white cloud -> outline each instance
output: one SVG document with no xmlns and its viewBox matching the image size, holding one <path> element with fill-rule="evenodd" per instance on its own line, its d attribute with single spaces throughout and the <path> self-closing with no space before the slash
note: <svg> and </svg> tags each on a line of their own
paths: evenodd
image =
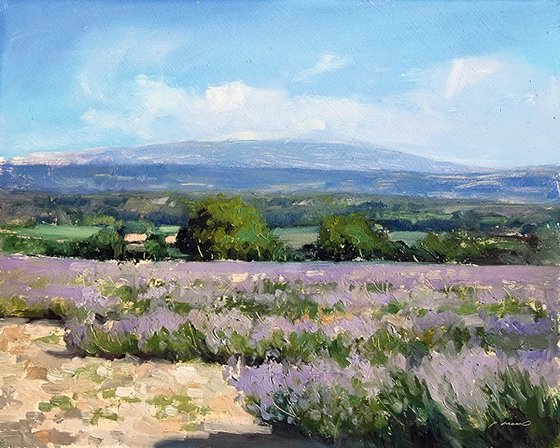
<svg viewBox="0 0 560 448">
<path fill-rule="evenodd" d="M 323 53 L 320 58 L 314 66 L 301 72 L 296 76 L 296 80 L 301 81 L 308 81 L 315 76 L 334 71 L 341 69 L 347 66 L 350 62 L 349 58 L 339 56 L 329 53 Z"/>
<path fill-rule="evenodd" d="M 455 61 L 418 74 L 418 87 L 405 94 L 382 98 L 372 103 L 358 99 L 313 95 L 291 95 L 285 90 L 251 86 L 239 81 L 209 87 L 203 92 L 190 90 L 146 75 L 137 75 L 133 82 L 120 86 L 128 100 L 117 108 L 92 108 L 83 114 L 84 134 L 102 136 L 145 143 L 191 140 L 256 139 L 292 139 L 362 141 L 444 159 L 451 159 L 478 165 L 519 165 L 531 163 L 558 163 L 560 159 L 560 82 L 558 78 L 523 62 L 503 59 L 477 63 Z"/>
<path fill-rule="evenodd" d="M 248 98 L 251 93 L 251 89 L 241 82 L 234 82 L 215 87 L 209 86 L 206 92 L 205 97 L 211 108 L 217 112 L 224 112 L 241 109 L 245 105 Z"/>
<path fill-rule="evenodd" d="M 429 139 L 429 134 L 438 128 L 429 123 L 424 123 L 411 113 L 404 112 L 396 107 L 386 108 L 350 99 L 311 95 L 291 96 L 283 90 L 251 87 L 240 81 L 209 87 L 202 93 L 190 92 L 184 88 L 171 86 L 160 80 L 155 80 L 143 75 L 138 75 L 135 81 L 130 102 L 121 114 L 92 108 L 82 115 L 82 120 L 89 130 L 98 134 L 111 133 L 117 130 L 128 136 L 137 138 L 147 143 L 180 140 L 271 139 L 281 138 L 365 140 L 387 145 L 414 144 L 425 144 Z"/>
<path fill-rule="evenodd" d="M 488 77 L 498 72 L 502 67 L 502 63 L 498 60 L 494 58 L 484 57 L 477 57 L 475 58 L 460 58 L 454 60 L 447 80 L 446 93 L 446 98 L 451 98 L 460 93 L 466 86 L 476 84 Z"/>
</svg>

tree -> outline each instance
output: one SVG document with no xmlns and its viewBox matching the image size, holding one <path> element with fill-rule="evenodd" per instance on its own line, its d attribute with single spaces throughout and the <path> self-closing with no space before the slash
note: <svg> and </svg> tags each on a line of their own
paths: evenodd
<svg viewBox="0 0 560 448">
<path fill-rule="evenodd" d="M 257 209 L 243 202 L 239 196 L 227 198 L 222 194 L 202 200 L 195 205 L 193 215 L 186 225 L 179 230 L 177 237 L 176 246 L 194 260 L 236 259 L 249 261 L 254 260 L 272 260 L 280 247 L 277 238 L 273 236 Z"/>
<path fill-rule="evenodd" d="M 124 258 L 126 247 L 123 237 L 113 228 L 102 228 L 99 232 L 80 242 L 79 246 L 80 254 L 83 258 L 88 258 L 101 260 L 120 259 Z"/>
<path fill-rule="evenodd" d="M 165 236 L 161 234 L 150 234 L 147 238 L 144 244 L 145 251 L 147 258 L 155 261 L 162 260 L 169 257 L 168 247 L 165 241 Z"/>
<path fill-rule="evenodd" d="M 396 250 L 395 246 L 384 231 L 375 231 L 368 222 L 363 214 L 353 214 L 349 215 L 332 216 L 325 219 L 320 229 L 317 244 L 319 259 L 331 259 L 337 261 L 353 260 L 358 258 L 365 259 L 373 259 L 377 258 L 386 259 L 393 259 L 396 255 Z"/>
</svg>

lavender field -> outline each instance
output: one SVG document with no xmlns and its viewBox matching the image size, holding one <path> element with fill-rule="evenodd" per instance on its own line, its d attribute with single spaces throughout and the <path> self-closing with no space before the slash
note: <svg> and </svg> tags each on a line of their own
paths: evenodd
<svg viewBox="0 0 560 448">
<path fill-rule="evenodd" d="M 166 359 L 175 363 L 196 360 L 222 367 L 224 382 L 237 388 L 240 404 L 262 422 L 278 427 L 289 427 L 327 443 L 380 447 L 418 447 L 557 446 L 560 429 L 560 412 L 558 344 L 559 267 L 438 265 L 353 263 L 254 263 L 230 262 L 196 263 L 167 262 L 135 264 L 47 258 L 0 257 L 0 315 L 31 319 L 61 319 L 66 349 L 79 356 L 112 359 L 135 356 L 143 363 Z M 189 423 L 196 426 L 195 406 Z"/>
</svg>

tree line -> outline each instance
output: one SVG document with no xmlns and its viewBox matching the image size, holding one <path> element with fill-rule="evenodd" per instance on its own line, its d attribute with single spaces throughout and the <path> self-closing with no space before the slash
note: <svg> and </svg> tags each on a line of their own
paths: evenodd
<svg viewBox="0 0 560 448">
<path fill-rule="evenodd" d="M 536 232 L 532 232 L 522 244 L 517 241 L 503 241 L 490 237 L 464 231 L 456 231 L 440 234 L 430 233 L 415 244 L 410 246 L 401 241 L 392 241 L 386 228 L 370 219 L 362 212 L 329 216 L 323 219 L 316 242 L 296 249 L 282 243 L 273 233 L 257 208 L 244 202 L 239 196 L 231 197 L 219 195 L 205 198 L 195 203 L 191 216 L 179 230 L 173 249 L 181 252 L 181 258 L 194 261 L 207 261 L 228 259 L 251 261 L 285 261 L 330 260 L 335 261 L 368 260 L 445 263 L 504 264 L 538 264 L 539 242 Z M 4 235 L 2 246 L 4 252 L 17 252 L 36 255 L 89 258 L 103 260 L 121 260 L 138 258 L 138 254 L 128 251 L 123 228 L 116 228 L 108 223 L 99 232 L 82 241 L 44 241 L 39 238 L 26 238 L 16 235 Z M 163 236 L 152 229 L 143 244 L 142 258 L 157 260 L 171 258 L 173 254 Z"/>
</svg>

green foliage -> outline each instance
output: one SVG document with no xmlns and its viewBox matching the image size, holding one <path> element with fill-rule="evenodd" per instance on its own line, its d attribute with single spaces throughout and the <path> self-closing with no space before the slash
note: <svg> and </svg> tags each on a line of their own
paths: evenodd
<svg viewBox="0 0 560 448">
<path fill-rule="evenodd" d="M 116 309 L 106 308 L 108 317 L 109 316 L 116 313 L 119 314 L 129 313 L 135 315 L 140 315 L 146 312 L 150 306 L 150 301 L 147 299 L 141 299 L 138 297 L 143 288 L 135 288 L 126 284 L 116 284 L 109 282 L 101 285 L 100 291 L 105 296 L 114 296 L 119 298 L 121 302 L 120 307 Z"/>
<path fill-rule="evenodd" d="M 556 392 L 543 384 L 534 384 L 531 380 L 528 373 L 510 369 L 503 375 L 504 384 L 503 389 L 496 394 L 488 388 L 487 392 L 491 399 L 487 414 L 488 419 L 491 423 L 488 427 L 485 434 L 489 446 L 496 447 L 510 447 L 514 446 L 535 448 L 557 446 L 560 438 L 560 399 Z"/>
<path fill-rule="evenodd" d="M 42 318 L 48 313 L 48 306 L 44 303 L 28 304 L 23 298 L 16 296 L 9 298 L 0 298 L 0 317 L 20 317 L 33 319 L 34 318 Z"/>
<path fill-rule="evenodd" d="M 548 223 L 535 230 L 533 236 L 536 241 L 536 248 L 535 252 L 531 254 L 533 264 L 539 264 L 560 265 L 560 223 Z"/>
<path fill-rule="evenodd" d="M 114 227 L 122 225 L 122 221 L 118 220 L 112 216 L 101 214 L 86 214 L 82 216 L 81 223 L 82 226 L 109 226 Z"/>
<path fill-rule="evenodd" d="M 150 234 L 144 243 L 144 247 L 147 258 L 156 261 L 165 259 L 169 257 L 168 247 L 165 241 L 165 236 L 161 234 Z"/>
<path fill-rule="evenodd" d="M 188 360 L 200 358 L 210 361 L 214 358 L 207 346 L 204 335 L 199 331 L 190 323 L 182 324 L 176 331 L 171 332 L 164 328 L 159 331 L 154 333 L 145 343 L 142 347 L 143 352 L 150 355 L 172 360 Z"/>
<path fill-rule="evenodd" d="M 338 261 L 359 259 L 391 258 L 395 256 L 395 248 L 386 233 L 374 230 L 362 214 L 353 214 L 344 216 L 332 216 L 325 219 L 319 231 L 319 235 L 317 244 L 318 248 L 318 257 L 321 259 L 328 259 Z"/>
<path fill-rule="evenodd" d="M 153 223 L 146 221 L 125 221 L 123 225 L 119 229 L 122 233 L 127 234 L 139 234 L 150 233 L 154 231 L 154 227 Z"/>
<path fill-rule="evenodd" d="M 103 355 L 113 357 L 120 357 L 126 354 L 139 354 L 138 339 L 135 335 L 129 333 L 123 334 L 118 333 L 114 334 L 95 327 L 96 326 L 90 325 L 86 328 L 85 338 L 84 336 L 81 347 L 88 355 Z"/>
<path fill-rule="evenodd" d="M 182 394 L 175 394 L 171 396 L 161 395 L 157 395 L 150 400 L 147 401 L 147 403 L 155 406 L 157 410 L 155 416 L 158 419 L 164 419 L 168 416 L 167 411 L 170 407 L 175 409 L 180 414 L 187 417 L 190 420 L 195 418 L 208 412 L 207 409 L 196 405 L 189 396 Z"/>
<path fill-rule="evenodd" d="M 67 240 L 63 241 L 45 241 L 45 255 L 55 257 L 76 257 L 80 256 L 80 244 L 78 241 Z"/>
<path fill-rule="evenodd" d="M 63 411 L 69 411 L 75 408 L 71 401 L 71 398 L 63 395 L 59 396 L 53 396 L 49 402 L 39 402 L 38 407 L 40 411 L 45 412 L 49 412 L 53 409 L 57 407 Z"/>
<path fill-rule="evenodd" d="M 92 416 L 90 420 L 91 425 L 96 425 L 99 423 L 100 419 L 104 419 L 114 421 L 118 421 L 118 416 L 117 414 L 106 409 L 100 408 L 98 408 L 93 411 Z"/>
<path fill-rule="evenodd" d="M 3 253 L 13 254 L 38 255 L 44 255 L 46 252 L 45 244 L 42 238 L 36 237 L 31 237 L 23 236 L 12 233 L 2 233 L 0 236 L 0 242 Z"/>
<path fill-rule="evenodd" d="M 257 209 L 243 202 L 239 196 L 227 198 L 221 194 L 201 201 L 195 204 L 194 213 L 185 227 L 181 228 L 177 236 L 177 247 L 194 260 L 236 259 L 249 261 L 254 260 L 273 260 L 280 246 L 277 239 L 268 228 Z"/>
<path fill-rule="evenodd" d="M 523 243 L 507 242 L 492 238 L 464 232 L 452 232 L 448 234 L 438 235 L 431 232 L 417 244 L 415 256 L 420 261 L 448 263 L 501 264 L 519 264 L 525 263 L 525 252 L 527 248 Z"/>
<path fill-rule="evenodd" d="M 105 228 L 100 230 L 97 234 L 93 235 L 80 243 L 79 247 L 81 256 L 85 258 L 89 258 L 101 260 L 124 259 L 126 247 L 123 237 L 113 228 Z"/>
</svg>

